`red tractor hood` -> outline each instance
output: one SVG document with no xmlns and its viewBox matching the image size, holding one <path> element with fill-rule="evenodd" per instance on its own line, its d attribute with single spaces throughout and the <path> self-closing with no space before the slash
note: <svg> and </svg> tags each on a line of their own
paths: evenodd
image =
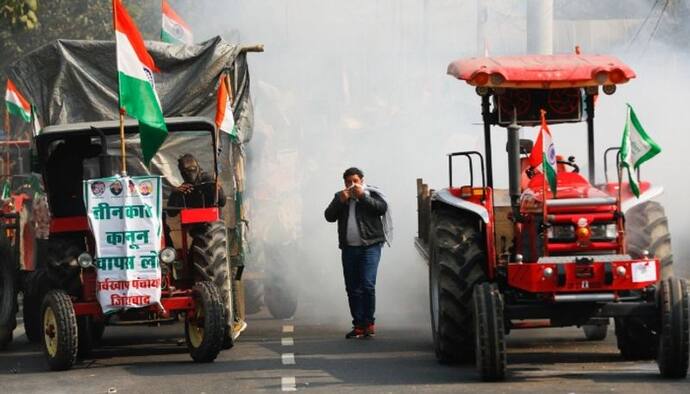
<svg viewBox="0 0 690 394">
<path fill-rule="evenodd" d="M 579 173 L 569 172 L 559 172 L 557 176 L 557 199 L 591 198 L 600 197 L 609 197 L 609 195 L 601 190 L 593 186 L 583 177 Z M 524 190 L 522 200 L 531 199 L 539 202 L 543 202 L 544 178 L 542 174 L 536 174 L 530 181 L 526 189 Z M 546 185 L 547 195 L 549 199 L 553 198 L 548 184 Z"/>
</svg>

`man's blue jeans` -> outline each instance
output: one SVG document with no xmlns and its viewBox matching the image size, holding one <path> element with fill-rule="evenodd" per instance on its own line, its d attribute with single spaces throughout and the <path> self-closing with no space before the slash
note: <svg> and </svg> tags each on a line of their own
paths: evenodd
<svg viewBox="0 0 690 394">
<path fill-rule="evenodd" d="M 366 325 L 374 323 L 375 303 L 375 290 L 377 271 L 381 253 L 382 243 L 368 246 L 345 246 L 342 250 L 342 260 L 345 283 L 351 314 L 353 318 L 353 325 L 357 327 L 365 327 Z"/>
</svg>

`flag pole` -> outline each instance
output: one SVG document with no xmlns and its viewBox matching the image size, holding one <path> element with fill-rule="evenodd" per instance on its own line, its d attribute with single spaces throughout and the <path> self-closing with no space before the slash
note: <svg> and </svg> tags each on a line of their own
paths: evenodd
<svg viewBox="0 0 690 394">
<path fill-rule="evenodd" d="M 544 248 L 543 255 L 548 257 L 548 247 L 547 212 L 547 190 L 546 185 L 547 181 L 545 164 L 543 164 L 544 160 L 543 135 L 544 131 L 543 129 L 546 122 L 545 117 L 546 111 L 542 109 L 540 110 L 541 118 L 541 123 L 540 132 L 542 140 L 542 175 L 543 183 L 542 181 L 543 204 L 543 242 Z"/>
<path fill-rule="evenodd" d="M 127 176 L 126 159 L 125 139 L 124 126 L 124 120 L 125 110 L 122 108 L 120 108 L 119 113 L 119 123 L 120 139 L 121 161 L 121 176 Z"/>
<path fill-rule="evenodd" d="M 6 105 L 5 110 L 4 122 L 5 134 L 6 142 L 9 142 L 10 138 L 9 139 L 10 127 L 10 123 L 9 112 Z M 5 144 L 5 175 L 9 180 L 10 172 L 10 162 L 9 143 Z"/>
</svg>

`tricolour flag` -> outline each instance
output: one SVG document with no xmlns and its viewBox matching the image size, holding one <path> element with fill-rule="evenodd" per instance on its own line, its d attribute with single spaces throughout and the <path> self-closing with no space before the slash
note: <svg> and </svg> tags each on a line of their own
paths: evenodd
<svg viewBox="0 0 690 394">
<path fill-rule="evenodd" d="M 168 43 L 174 43 L 193 44 L 193 35 L 190 28 L 181 17 L 179 17 L 166 0 L 162 0 L 162 19 L 161 40 Z"/>
<path fill-rule="evenodd" d="M 540 169 L 549 185 L 554 197 L 556 196 L 557 184 L 557 165 L 555 147 L 553 143 L 551 134 L 545 119 L 545 111 L 541 110 L 541 127 L 534 147 L 530 156 L 530 164 L 533 168 Z"/>
<path fill-rule="evenodd" d="M 153 72 L 158 70 L 152 58 L 146 50 L 142 37 L 136 26 L 124 7 L 119 0 L 113 0 L 113 8 L 116 39 L 119 92 L 119 105 L 125 112 L 139 121 L 141 146 L 145 164 L 148 165 L 154 155 L 167 136 L 167 131 L 159 99 L 155 90 Z"/>
<path fill-rule="evenodd" d="M 238 136 L 231 104 L 230 95 L 231 90 L 228 84 L 228 79 L 224 73 L 220 77 L 220 81 L 217 96 L 217 107 L 215 119 L 215 123 L 218 129 L 228 134 L 232 140 L 236 140 Z"/>
<path fill-rule="evenodd" d="M 32 118 L 31 115 L 31 106 L 28 100 L 21 94 L 12 80 L 8 79 L 5 97 L 6 108 L 9 113 L 22 118 L 26 122 L 30 122 Z"/>
<path fill-rule="evenodd" d="M 627 117 L 620 149 L 621 161 L 621 167 L 627 169 L 630 188 L 635 196 L 639 197 L 640 193 L 639 186 L 637 182 L 637 178 L 634 173 L 640 166 L 643 163 L 658 154 L 661 150 L 658 144 L 650 138 L 640 123 L 632 107 L 627 103 Z"/>
</svg>

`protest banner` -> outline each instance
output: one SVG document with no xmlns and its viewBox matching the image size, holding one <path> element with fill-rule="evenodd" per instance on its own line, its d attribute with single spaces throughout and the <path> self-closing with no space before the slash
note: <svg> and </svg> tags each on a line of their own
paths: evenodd
<svg viewBox="0 0 690 394">
<path fill-rule="evenodd" d="M 84 181 L 84 197 L 89 224 L 95 239 L 96 252 L 94 261 L 97 271 L 97 290 L 98 300 L 104 313 L 114 312 L 121 309 L 142 307 L 149 305 L 160 304 L 161 288 L 161 272 L 159 262 L 159 255 L 161 244 L 161 178 L 155 176 L 117 177 L 94 179 Z"/>
</svg>

